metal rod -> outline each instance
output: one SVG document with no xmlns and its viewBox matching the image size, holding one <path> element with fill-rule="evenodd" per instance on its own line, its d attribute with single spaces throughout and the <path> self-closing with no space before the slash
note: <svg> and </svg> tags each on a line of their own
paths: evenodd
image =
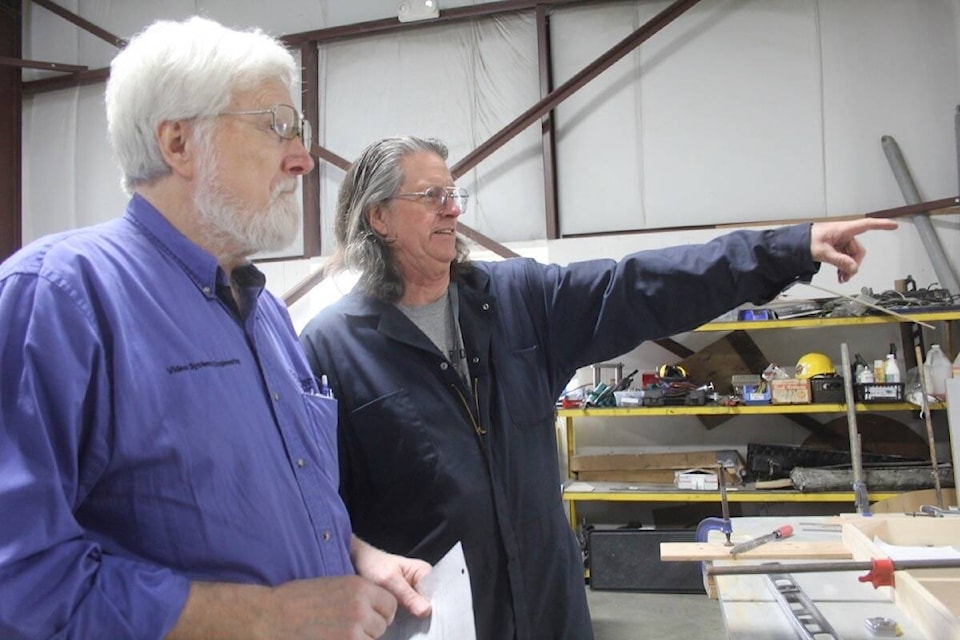
<svg viewBox="0 0 960 640">
<path fill-rule="evenodd" d="M 856 409 L 848 344 L 845 342 L 841 344 L 841 355 L 846 407 L 848 423 L 848 432 L 854 482 L 853 486 L 855 505 L 858 514 L 869 514 L 869 508 L 868 493 L 863 479 L 862 462 L 860 447 L 859 433 L 857 425 Z"/>
<path fill-rule="evenodd" d="M 706 566 L 706 574 L 710 576 L 733 575 L 760 575 L 780 573 L 807 573 L 873 570 L 873 563 L 869 561 L 818 561 L 816 562 L 790 563 L 775 563 L 710 566 Z M 929 559 L 893 560 L 894 570 L 899 571 L 922 569 L 937 569 L 960 568 L 960 559 L 950 558 L 948 559 Z"/>
<path fill-rule="evenodd" d="M 943 509 L 944 505 L 938 467 L 934 436 L 927 395 L 926 375 L 924 369 L 924 362 L 921 350 L 919 346 L 915 346 L 915 352 L 918 365 L 917 367 L 920 385 L 921 407 L 925 422 L 928 443 L 932 466 L 937 504 L 940 509 Z"/>
<path fill-rule="evenodd" d="M 725 470 L 722 463 L 718 463 L 717 471 L 718 477 L 718 484 L 720 493 L 722 513 L 722 517 L 725 522 L 731 524 L 730 512 L 725 477 Z M 731 537 L 732 527 L 728 527 L 724 532 L 725 536 L 725 546 L 732 546 Z"/>
</svg>

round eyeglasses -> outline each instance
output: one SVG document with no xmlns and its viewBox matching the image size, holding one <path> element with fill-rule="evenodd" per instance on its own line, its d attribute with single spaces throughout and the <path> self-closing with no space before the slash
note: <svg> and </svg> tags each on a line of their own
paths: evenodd
<svg viewBox="0 0 960 640">
<path fill-rule="evenodd" d="M 439 214 L 445 209 L 450 200 L 462 215 L 466 212 L 469 194 L 465 188 L 461 187 L 431 187 L 421 192 L 399 193 L 394 195 L 393 198 L 416 200 L 420 201 L 429 209 L 434 211 Z"/>
<path fill-rule="evenodd" d="M 289 140 L 300 137 L 305 148 L 309 152 L 311 148 L 312 136 L 312 128 L 308 120 L 292 106 L 285 104 L 277 104 L 268 109 L 245 111 L 233 111 L 223 112 L 217 115 L 258 115 L 271 114 L 270 128 L 282 139 Z"/>
</svg>

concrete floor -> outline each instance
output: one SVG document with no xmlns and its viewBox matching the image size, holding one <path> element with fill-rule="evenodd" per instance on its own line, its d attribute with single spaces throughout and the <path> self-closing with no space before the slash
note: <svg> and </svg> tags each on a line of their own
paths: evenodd
<svg viewBox="0 0 960 640">
<path fill-rule="evenodd" d="M 613 591 L 595 591 L 587 587 L 586 591 L 591 613 L 596 640 L 616 640 L 673 639 L 696 640 L 726 637 L 719 602 L 701 594 L 640 593 Z"/>
</svg>

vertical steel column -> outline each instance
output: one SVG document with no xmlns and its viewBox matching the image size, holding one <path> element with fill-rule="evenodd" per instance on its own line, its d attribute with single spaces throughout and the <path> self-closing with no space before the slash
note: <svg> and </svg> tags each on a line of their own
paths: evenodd
<svg viewBox="0 0 960 640">
<path fill-rule="evenodd" d="M 0 65 L 0 144 L 0 260 L 4 259 L 20 248 L 22 241 L 22 125 L 21 67 Z M 0 0 L 0 56 L 18 59 L 22 58 L 21 32 L 22 26 L 21 1 L 17 0 Z"/>
<path fill-rule="evenodd" d="M 302 177 L 302 201 L 303 213 L 302 222 L 303 244 L 303 257 L 307 258 L 322 255 L 322 221 L 319 197 L 320 166 L 315 171 Z M 319 101 L 318 70 L 319 58 L 317 42 L 307 41 L 300 46 L 302 72 L 301 83 L 301 98 L 302 110 L 306 119 L 310 122 L 316 135 L 319 131 Z"/>
<path fill-rule="evenodd" d="M 541 118 L 542 136 L 542 148 L 546 226 L 546 239 L 559 239 L 559 217 L 557 203 L 555 140 L 555 112 L 552 108 Z M 536 17 L 541 100 L 553 90 L 551 43 L 549 23 L 549 15 L 545 6 L 537 5 Z"/>
</svg>

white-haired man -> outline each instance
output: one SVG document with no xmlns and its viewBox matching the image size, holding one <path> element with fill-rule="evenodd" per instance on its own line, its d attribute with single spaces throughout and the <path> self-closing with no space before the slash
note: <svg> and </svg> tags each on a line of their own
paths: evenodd
<svg viewBox="0 0 960 640">
<path fill-rule="evenodd" d="M 155 22 L 114 59 L 106 93 L 109 134 L 132 198 L 123 216 L 105 224 L 37 240 L 0 266 L 0 556 L 0 637 L 131 638 L 247 637 L 330 638 L 380 637 L 392 620 L 399 603 L 416 615 L 427 615 L 431 605 L 412 588 L 430 565 L 378 550 L 356 538 L 337 492 L 336 401 L 320 395 L 282 303 L 264 289 L 264 278 L 247 257 L 291 243 L 298 224 L 296 180 L 315 166 L 308 152 L 310 128 L 290 99 L 298 78 L 294 59 L 277 41 L 258 31 L 236 31 L 197 17 L 184 22 Z"/>
</svg>

